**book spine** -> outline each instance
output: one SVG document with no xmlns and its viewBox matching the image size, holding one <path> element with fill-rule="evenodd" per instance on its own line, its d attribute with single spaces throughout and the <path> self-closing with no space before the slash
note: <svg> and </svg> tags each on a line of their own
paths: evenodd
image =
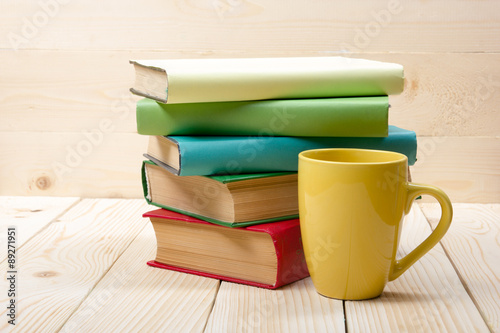
<svg viewBox="0 0 500 333">
<path fill-rule="evenodd" d="M 388 133 L 388 113 L 389 105 L 387 96 L 377 96 L 373 97 L 330 98 L 237 102 L 170 104 L 164 104 L 148 99 L 137 101 L 137 129 L 139 134 L 148 135 L 238 135 L 279 136 L 296 136 L 319 137 L 323 136 L 350 137 L 385 137 Z"/>
<path fill-rule="evenodd" d="M 178 174 L 182 176 L 195 175 L 229 174 L 290 171 L 296 172 L 298 168 L 298 154 L 302 151 L 310 149 L 327 148 L 356 148 L 386 150 L 398 152 L 404 154 L 408 157 L 408 164 L 412 165 L 416 162 L 417 142 L 415 132 L 403 130 L 390 126 L 389 136 L 385 138 L 340 138 L 334 137 L 328 138 L 272 137 L 169 137 L 178 143 L 181 157 L 181 169 Z"/>
<path fill-rule="evenodd" d="M 274 229 L 269 230 L 269 233 L 273 239 L 273 242 L 275 246 L 278 263 L 277 277 L 276 279 L 275 288 L 285 285 L 309 276 L 309 273 L 304 255 L 301 237 L 300 225 L 297 219 L 297 223 L 282 224 L 283 228 L 278 230 Z"/>
<path fill-rule="evenodd" d="M 148 204 L 151 204 L 151 199 L 149 186 L 149 182 L 148 178 L 147 169 L 146 169 L 148 164 L 155 164 L 149 161 L 143 161 L 141 169 L 141 179 L 143 190 L 143 194 L 145 199 Z"/>
</svg>

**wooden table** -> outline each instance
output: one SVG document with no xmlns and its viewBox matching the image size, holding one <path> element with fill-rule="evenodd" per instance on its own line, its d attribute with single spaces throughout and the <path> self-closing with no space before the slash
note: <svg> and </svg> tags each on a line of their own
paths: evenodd
<svg viewBox="0 0 500 333">
<path fill-rule="evenodd" d="M 346 302 L 325 298 L 317 294 L 309 278 L 273 291 L 148 267 L 146 261 L 154 258 L 156 245 L 152 226 L 141 215 L 150 208 L 141 200 L 20 197 L 0 197 L 1 270 L 5 275 L 1 282 L 0 297 L 2 308 L 0 328 L 7 331 L 12 329 L 27 332 L 171 332 L 179 331 L 234 332 L 264 331 L 269 332 L 434 332 L 500 332 L 500 204 L 454 204 L 455 214 L 452 226 L 442 241 L 400 278 L 389 284 L 381 297 L 369 301 Z M 416 204 L 405 221 L 400 249 L 401 257 L 429 234 L 441 211 L 436 204 Z M 10 302 L 6 234 L 9 226 L 16 226 L 16 326 L 9 325 L 6 307 Z"/>
</svg>

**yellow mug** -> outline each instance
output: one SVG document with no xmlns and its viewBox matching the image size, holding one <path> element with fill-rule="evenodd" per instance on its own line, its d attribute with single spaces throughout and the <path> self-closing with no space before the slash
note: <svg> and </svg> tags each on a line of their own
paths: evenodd
<svg viewBox="0 0 500 333">
<path fill-rule="evenodd" d="M 315 149 L 299 153 L 298 181 L 300 224 L 306 262 L 314 285 L 319 294 L 336 299 L 355 300 L 374 298 L 381 294 L 387 282 L 396 279 L 427 252 L 439 242 L 449 228 L 452 218 L 452 205 L 447 195 L 436 187 L 408 182 L 408 172 L 407 157 L 400 153 L 385 151 L 358 149 Z M 436 198 L 441 205 L 442 215 L 438 225 L 428 238 L 402 259 L 396 259 L 396 255 L 403 219 L 410 209 L 415 197 L 428 194 Z"/>
</svg>

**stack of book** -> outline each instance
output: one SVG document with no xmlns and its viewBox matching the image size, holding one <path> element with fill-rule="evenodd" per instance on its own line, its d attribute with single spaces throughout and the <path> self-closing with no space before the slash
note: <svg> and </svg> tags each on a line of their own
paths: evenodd
<svg viewBox="0 0 500 333">
<path fill-rule="evenodd" d="M 196 59 L 130 61 L 135 66 L 136 80 L 131 92 L 146 97 L 137 103 L 137 128 L 139 134 L 151 136 L 142 169 L 144 195 L 148 203 L 162 208 L 144 214 L 153 224 L 157 239 L 157 256 L 149 265 L 268 288 L 275 288 L 308 276 L 300 238 L 298 215 L 297 184 L 298 155 L 301 151 L 318 148 L 359 148 L 397 151 L 406 155 L 411 166 L 416 161 L 416 136 L 414 132 L 388 125 L 389 108 L 388 95 L 402 92 L 404 84 L 403 69 L 401 65 L 367 60 L 338 57 L 305 57 L 301 58 Z"/>
</svg>

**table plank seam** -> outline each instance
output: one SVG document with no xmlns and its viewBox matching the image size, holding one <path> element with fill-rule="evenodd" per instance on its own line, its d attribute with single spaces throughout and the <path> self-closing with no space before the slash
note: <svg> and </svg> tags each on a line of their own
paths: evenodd
<svg viewBox="0 0 500 333">
<path fill-rule="evenodd" d="M 144 287 L 139 293 L 131 292 L 142 280 L 129 279 L 121 281 L 120 290 L 112 280 L 116 280 L 114 272 L 123 271 L 131 260 L 135 261 L 134 276 L 142 276 L 146 258 L 151 258 L 154 236 L 153 232 L 143 233 L 149 226 L 135 220 L 125 229 L 120 224 L 112 229 L 103 229 L 116 236 L 113 232 L 117 229 L 128 230 L 126 240 L 120 243 L 120 251 L 115 251 L 111 260 L 84 286 L 86 290 L 74 293 L 80 296 L 72 301 L 73 312 L 67 306 L 66 317 L 60 316 L 56 327 L 53 320 L 46 323 L 57 332 L 69 331 L 78 324 L 84 324 L 97 330 L 104 321 L 97 321 L 89 315 L 89 311 L 100 319 L 110 317 L 109 309 L 128 316 L 122 305 L 124 297 L 113 292 L 120 291 L 127 295 L 152 295 L 149 300 L 142 303 L 142 313 L 136 313 L 130 321 L 137 329 L 146 317 L 156 318 L 147 311 L 160 312 L 173 318 L 180 316 L 196 321 L 196 332 L 218 332 L 224 328 L 269 330 L 308 327 L 320 330 L 324 327 L 343 332 L 371 329 L 388 331 L 417 330 L 438 328 L 459 330 L 468 326 L 468 331 L 497 332 L 498 305 L 490 304 L 493 300 L 488 297 L 488 304 L 482 304 L 485 288 L 478 291 L 476 265 L 481 263 L 493 265 L 498 254 L 486 253 L 490 256 L 482 257 L 464 247 L 464 253 L 456 251 L 462 244 L 460 237 L 474 240 L 473 244 L 487 250 L 488 241 L 495 243 L 498 230 L 499 205 L 489 214 L 488 206 L 480 204 L 462 207 L 456 204 L 456 224 L 437 246 L 438 252 L 423 258 L 421 267 L 405 274 L 402 279 L 389 286 L 385 297 L 364 302 L 338 301 L 318 297 L 310 279 L 273 291 L 225 282 L 219 279 L 201 280 L 171 284 L 156 289 L 161 295 L 155 294 L 154 289 Z M 42 249 L 56 249 L 59 243 L 47 243 L 41 237 L 55 237 L 49 226 L 61 229 L 65 222 L 75 222 L 71 211 L 86 202 L 85 197 L 63 202 L 56 211 L 54 204 L 47 205 L 51 210 L 50 215 L 46 212 L 24 203 L 18 203 L 28 214 L 17 214 L 15 209 L 9 213 L 18 227 L 31 228 L 31 223 L 22 223 L 21 218 L 33 216 L 41 229 L 29 229 L 30 233 L 24 232 L 25 240 L 18 246 L 25 250 L 26 258 L 40 255 L 41 251 L 31 249 L 36 245 Z M 410 222 L 407 227 L 415 226 L 417 236 L 407 242 L 403 252 L 409 252 L 417 241 L 426 237 L 437 223 L 439 216 L 439 204 L 417 203 L 415 212 L 408 215 Z M 29 278 L 35 273 L 52 273 L 30 262 L 20 277 L 52 287 L 51 281 L 66 286 L 69 280 L 50 274 L 38 280 Z M 33 308 L 21 322 L 33 327 L 46 314 Z M 165 281 L 162 274 L 148 270 L 152 278 L 148 280 L 148 286 L 155 286 Z M 25 298 L 27 303 L 41 303 L 43 294 L 34 291 Z M 95 216 L 100 216 L 111 208 L 119 212 L 125 208 L 110 203 L 96 212 Z M 188 299 L 197 299 L 198 311 L 204 317 L 189 315 L 194 309 Z M 68 237 L 84 236 L 78 230 L 79 223 L 74 223 L 77 228 L 68 233 Z M 461 259 L 464 255 L 477 260 L 467 266 Z M 111 319 L 107 328 L 114 324 L 129 327 L 120 320 Z M 108 248 L 100 247 L 93 252 L 100 258 Z M 169 306 L 177 297 L 181 299 L 181 310 L 176 306 Z M 47 295 L 61 296 L 60 290 L 52 288 Z M 445 260 L 452 264 L 446 269 L 438 270 Z M 67 240 L 60 249 L 72 248 L 72 243 Z M 494 223 L 495 229 L 485 228 L 482 223 Z M 169 327 L 159 321 L 150 327 Z M 440 276 L 436 284 L 426 276 Z M 95 236 L 94 229 L 87 228 L 90 238 Z M 132 216 L 127 211 L 116 219 Z M 86 218 L 87 224 L 91 226 L 95 218 Z M 238 325 L 236 319 L 242 320 L 249 325 Z M 169 320 L 168 323 L 180 324 L 182 320 Z M 197 298 L 199 288 L 203 288 L 204 294 Z M 48 256 L 57 264 L 56 254 Z M 149 253 L 144 253 L 144 244 L 148 244 Z M 178 292 L 172 292 L 171 285 L 179 288 Z M 491 286 L 490 278 L 483 281 Z M 142 253 L 141 259 L 137 258 L 137 253 Z M 431 228 L 425 226 L 424 218 Z M 491 272 L 498 277 L 497 270 Z M 336 321 L 329 320 L 335 315 Z M 150 306 L 152 299 L 155 306 Z M 109 245 L 116 244 L 110 240 Z M 118 216 L 114 213 L 108 216 Z"/>
<path fill-rule="evenodd" d="M 16 251 L 18 251 L 24 247 L 31 242 L 32 238 L 33 239 L 39 234 L 43 232 L 48 228 L 55 222 L 65 215 L 66 213 L 82 201 L 82 198 L 78 198 L 78 200 L 71 204 L 62 211 L 57 215 L 51 219 L 51 220 L 35 233 L 24 242 L 20 245 L 18 245 Z M 5 259 L 0 261 L 0 264 L 3 264 L 8 258 L 6 257 Z"/>
<path fill-rule="evenodd" d="M 124 247 L 122 252 L 117 256 L 115 260 L 101 276 L 89 290 L 87 294 L 83 297 L 82 298 L 79 303 L 72 312 L 71 315 L 67 316 L 66 320 L 63 322 L 58 331 L 59 332 L 64 329 L 65 326 L 68 321 L 72 318 L 74 314 L 78 312 L 82 306 L 82 305 L 86 300 L 92 293 L 94 290 L 99 284 L 106 276 L 109 272 L 115 265 L 118 260 L 126 251 L 137 238 L 142 231 L 147 227 L 146 223 L 137 233 L 135 237 Z"/>
<path fill-rule="evenodd" d="M 342 300 L 342 306 L 344 321 L 344 332 L 347 333 L 348 331 L 347 319 L 346 314 L 346 300 Z"/>
<path fill-rule="evenodd" d="M 207 317 L 206 316 L 206 321 L 204 326 L 202 332 L 206 332 L 206 329 L 213 311 L 215 306 L 216 301 L 219 294 L 220 289 L 222 282 L 221 280 L 218 280 L 217 289 L 215 293 L 214 297 L 212 301 L 209 313 Z"/>
<path fill-rule="evenodd" d="M 440 240 L 439 244 L 442 248 L 445 255 L 451 264 L 461 283 L 467 294 L 473 303 L 489 330 L 492 333 L 494 332 L 488 323 L 487 317 L 480 307 L 469 286 L 458 268 L 455 263 L 453 259 L 450 255 L 448 250 L 445 244 Z M 421 211 L 427 222 L 432 230 L 435 230 L 433 226 L 425 212 L 425 211 L 422 207 L 424 203 L 419 203 L 419 207 Z"/>
</svg>

